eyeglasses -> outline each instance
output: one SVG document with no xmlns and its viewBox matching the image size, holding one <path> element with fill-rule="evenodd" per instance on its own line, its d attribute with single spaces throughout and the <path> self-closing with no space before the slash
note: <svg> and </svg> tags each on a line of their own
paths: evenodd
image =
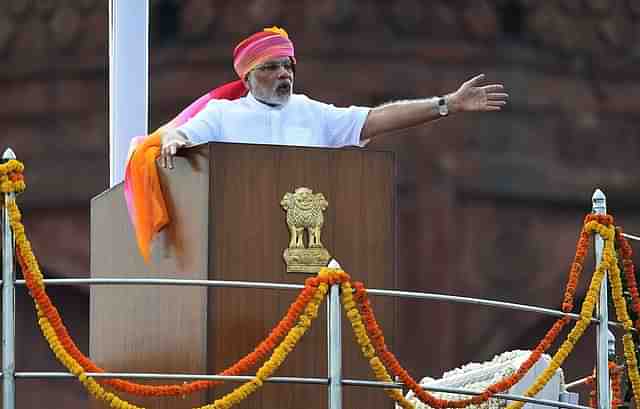
<svg viewBox="0 0 640 409">
<path fill-rule="evenodd" d="M 294 64 L 290 61 L 281 61 L 279 62 L 269 62 L 256 66 L 255 69 L 265 72 L 276 72 L 280 67 L 284 68 L 287 72 L 293 72 L 294 68 Z"/>
</svg>

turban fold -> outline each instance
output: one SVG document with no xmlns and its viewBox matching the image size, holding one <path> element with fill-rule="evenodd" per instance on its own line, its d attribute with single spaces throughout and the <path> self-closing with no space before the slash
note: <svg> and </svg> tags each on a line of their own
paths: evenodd
<svg viewBox="0 0 640 409">
<path fill-rule="evenodd" d="M 248 91 L 242 80 L 248 73 L 258 65 L 275 58 L 290 57 L 295 62 L 293 45 L 284 29 L 272 27 L 252 35 L 238 44 L 234 51 L 234 68 L 240 79 L 220 86 L 197 99 L 172 120 L 147 136 L 133 137 L 129 151 L 129 156 L 125 170 L 124 193 L 130 218 L 135 232 L 139 250 L 145 261 L 149 260 L 151 242 L 156 234 L 170 222 L 156 167 L 161 147 L 161 136 L 163 131 L 176 128 L 185 123 L 203 109 L 211 100 L 218 99 L 234 100 L 246 95 Z"/>
</svg>

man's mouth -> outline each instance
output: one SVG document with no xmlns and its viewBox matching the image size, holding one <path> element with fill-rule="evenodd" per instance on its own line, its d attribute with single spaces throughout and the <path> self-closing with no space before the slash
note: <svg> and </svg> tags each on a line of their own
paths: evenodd
<svg viewBox="0 0 640 409">
<path fill-rule="evenodd" d="M 283 82 L 276 87 L 276 91 L 279 93 L 288 93 L 291 89 L 291 84 L 288 82 Z"/>
</svg>

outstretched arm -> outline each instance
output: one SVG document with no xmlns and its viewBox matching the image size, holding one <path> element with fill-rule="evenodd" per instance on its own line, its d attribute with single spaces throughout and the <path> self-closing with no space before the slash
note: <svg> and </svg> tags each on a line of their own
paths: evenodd
<svg viewBox="0 0 640 409">
<path fill-rule="evenodd" d="M 388 103 L 372 109 L 367 118 L 361 132 L 361 140 L 366 141 L 383 133 L 400 130 L 423 124 L 442 117 L 439 111 L 438 98 L 429 98 Z M 507 104 L 508 94 L 504 92 L 504 86 L 500 84 L 479 85 L 484 78 L 484 74 L 480 74 L 465 82 L 454 92 L 444 96 L 447 106 L 449 115 L 461 112 L 486 111 L 498 111 Z"/>
</svg>

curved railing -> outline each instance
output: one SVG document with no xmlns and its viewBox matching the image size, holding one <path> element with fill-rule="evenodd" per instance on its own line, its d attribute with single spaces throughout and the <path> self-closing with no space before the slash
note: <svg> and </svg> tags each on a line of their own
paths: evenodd
<svg viewBox="0 0 640 409">
<path fill-rule="evenodd" d="M 7 203 L 13 199 L 14 192 L 3 192 L 2 222 L 3 252 L 2 258 L 3 274 L 2 284 L 3 306 L 2 312 L 3 332 L 2 370 L 3 384 L 3 408 L 15 409 L 15 380 L 39 378 L 72 378 L 77 376 L 66 372 L 20 372 L 15 370 L 15 289 L 25 287 L 27 280 L 19 280 L 15 277 L 13 240 Z M 344 378 L 342 372 L 340 282 L 330 285 L 327 326 L 328 373 L 326 377 L 320 378 L 286 377 L 268 377 L 264 382 L 279 383 L 316 384 L 328 387 L 330 409 L 342 409 L 342 386 L 401 389 L 406 385 L 398 382 L 385 382 Z M 47 286 L 105 285 L 182 286 L 199 286 L 225 288 L 249 288 L 279 290 L 303 290 L 304 285 L 236 281 L 141 278 L 86 278 L 76 279 L 45 279 L 40 281 Z M 367 289 L 366 294 L 376 296 L 431 300 L 470 304 L 492 308 L 511 309 L 579 321 L 581 315 L 536 306 L 443 294 L 381 289 Z M 608 320 L 607 281 L 602 279 L 597 317 L 590 320 L 598 326 L 597 346 L 598 404 L 599 409 L 610 409 L 609 393 L 608 357 L 611 340 L 607 327 L 623 327 L 623 323 Z M 103 372 L 85 372 L 86 376 L 98 378 L 173 380 L 194 380 L 244 382 L 253 380 L 255 376 L 234 376 L 187 374 L 119 373 Z M 495 393 L 491 397 L 569 409 L 587 409 L 587 406 L 557 401 L 552 401 L 505 393 Z M 598 190 L 593 196 L 593 209 L 595 214 L 606 214 L 606 204 L 604 194 Z M 472 396 L 481 394 L 479 392 L 455 388 L 423 387 L 426 390 Z M 603 240 L 596 234 L 595 246 L 597 266 L 603 258 Z M 6 151 L 3 160 L 16 159 L 11 150 Z M 625 234 L 626 238 L 638 240 L 636 236 Z M 574 386 L 580 384 L 581 380 L 567 385 Z"/>
</svg>

